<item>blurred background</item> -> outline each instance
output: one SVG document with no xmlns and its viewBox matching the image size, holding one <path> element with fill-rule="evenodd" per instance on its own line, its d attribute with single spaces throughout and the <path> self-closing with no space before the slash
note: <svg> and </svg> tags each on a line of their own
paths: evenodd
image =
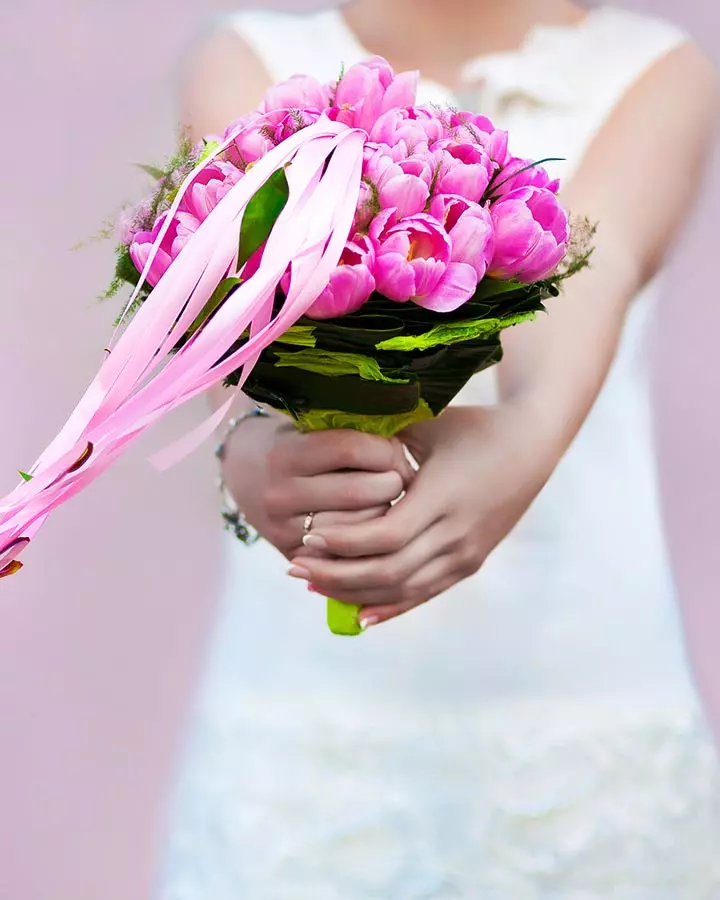
<svg viewBox="0 0 720 900">
<path fill-rule="evenodd" d="M 212 617 L 218 577 L 220 531 L 210 446 L 162 476 L 146 463 L 146 454 L 197 422 L 199 408 L 185 408 L 46 526 L 21 575 L 2 584 L 0 611 L 0 900 L 146 900 L 158 845 L 158 821 Z M 176 83 L 185 53 L 212 18 L 239 7 L 219 0 L 186 0 L 171 5 L 147 0 L 1 1 L 0 60 L 4 138 L 0 144 L 0 383 L 1 387 L 0 495 L 15 485 L 17 469 L 28 467 L 64 419 L 100 362 L 117 304 L 103 305 L 93 300 L 106 285 L 112 264 L 111 244 L 94 243 L 72 250 L 143 189 L 144 180 L 131 163 L 162 160 L 174 145 Z M 720 734 L 720 568 L 716 553 L 720 514 L 720 416 L 720 360 L 715 344 L 720 327 L 717 281 L 717 210 L 720 205 L 720 158 L 716 153 L 699 208 L 678 247 L 655 335 L 655 394 L 666 521 L 692 658 L 713 723 Z M 616 4 L 665 16 L 686 27 L 720 64 L 720 9 L 701 0 L 616 0 Z"/>
</svg>

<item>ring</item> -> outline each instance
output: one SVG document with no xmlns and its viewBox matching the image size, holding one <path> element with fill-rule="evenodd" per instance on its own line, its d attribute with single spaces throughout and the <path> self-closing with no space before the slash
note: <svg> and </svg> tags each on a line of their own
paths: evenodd
<svg viewBox="0 0 720 900">
<path fill-rule="evenodd" d="M 308 535 L 311 531 L 315 514 L 314 512 L 309 512 L 305 517 L 303 524 L 303 531 L 304 535 Z"/>
</svg>

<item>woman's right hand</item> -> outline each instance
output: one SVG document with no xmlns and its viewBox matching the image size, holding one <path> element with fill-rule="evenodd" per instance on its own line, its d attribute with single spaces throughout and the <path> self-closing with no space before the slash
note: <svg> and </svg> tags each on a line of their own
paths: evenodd
<svg viewBox="0 0 720 900">
<path fill-rule="evenodd" d="M 414 474 L 400 441 L 347 430 L 338 430 L 301 434 L 285 416 L 273 415 L 268 418 L 258 418 L 245 421 L 227 441 L 223 476 L 229 490 L 250 523 L 289 560 L 297 555 L 302 547 L 304 521 L 308 513 L 314 512 L 313 527 L 326 528 L 334 524 L 351 524 L 383 515 L 409 484 Z M 309 556 L 308 548 L 302 554 Z"/>
</svg>

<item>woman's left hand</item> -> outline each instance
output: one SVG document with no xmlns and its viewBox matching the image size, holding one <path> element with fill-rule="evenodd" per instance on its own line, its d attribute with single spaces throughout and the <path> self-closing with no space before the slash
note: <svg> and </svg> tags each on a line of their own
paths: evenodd
<svg viewBox="0 0 720 900">
<path fill-rule="evenodd" d="M 553 468 L 547 452 L 529 444 L 524 419 L 502 406 L 490 407 L 451 407 L 439 419 L 415 426 L 400 435 L 421 467 L 406 495 L 383 516 L 367 522 L 314 531 L 305 541 L 309 549 L 325 551 L 323 557 L 296 556 L 289 574 L 309 581 L 314 591 L 363 608 L 360 621 L 366 627 L 391 619 L 429 600 L 478 570 L 494 547 L 509 533 L 542 487 Z"/>
</svg>

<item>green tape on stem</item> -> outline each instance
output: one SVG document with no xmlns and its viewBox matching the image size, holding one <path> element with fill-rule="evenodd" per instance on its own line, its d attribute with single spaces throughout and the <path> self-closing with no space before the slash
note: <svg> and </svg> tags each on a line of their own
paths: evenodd
<svg viewBox="0 0 720 900">
<path fill-rule="evenodd" d="M 336 635 L 345 636 L 356 636 L 364 632 L 359 623 L 360 606 L 343 603 L 328 597 L 327 602 L 327 624 L 331 632 Z"/>
</svg>

